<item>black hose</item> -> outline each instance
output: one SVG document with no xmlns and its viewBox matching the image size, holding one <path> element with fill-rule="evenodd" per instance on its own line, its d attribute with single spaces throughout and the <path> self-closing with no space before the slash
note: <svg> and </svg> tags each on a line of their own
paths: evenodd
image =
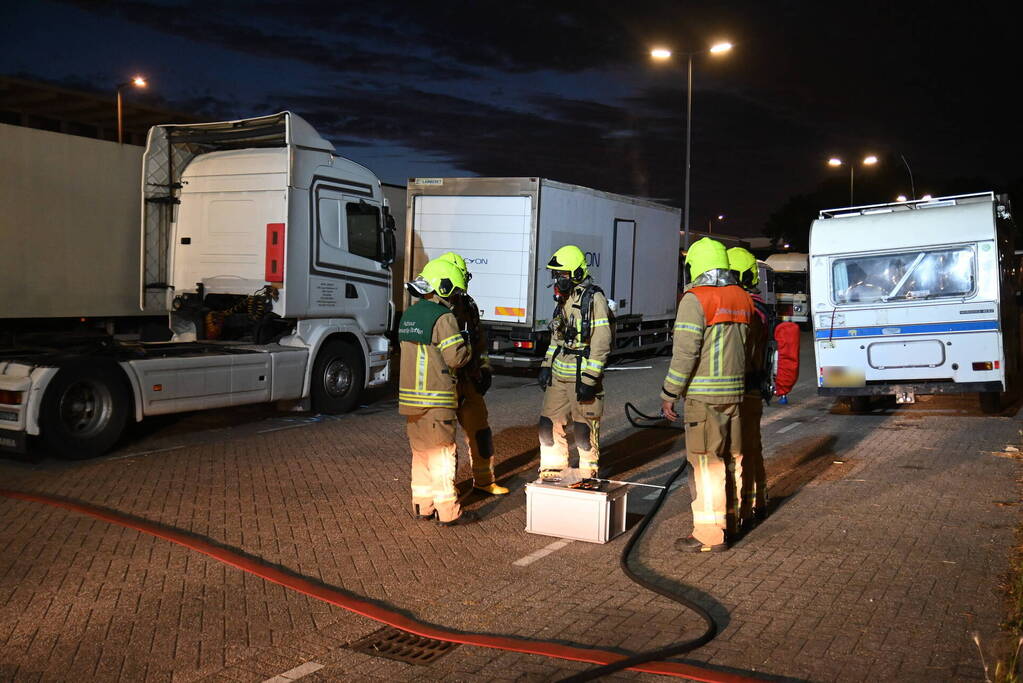
<svg viewBox="0 0 1023 683">
<path fill-rule="evenodd" d="M 667 419 L 662 416 L 653 416 L 647 415 L 638 410 L 632 403 L 627 402 L 625 405 L 625 413 L 628 420 L 633 427 L 649 429 L 668 429 L 677 431 L 684 429 L 681 427 L 674 427 L 670 425 L 646 424 L 638 423 L 631 413 L 635 413 L 640 419 L 653 421 L 656 420 Z"/>
<path fill-rule="evenodd" d="M 694 611 L 703 619 L 707 626 L 703 634 L 694 639 L 678 643 L 662 649 L 638 653 L 624 659 L 579 673 L 563 679 L 561 683 L 578 683 L 584 681 L 590 681 L 641 663 L 661 660 L 694 650 L 709 642 L 717 635 L 718 626 L 708 611 L 698 604 L 680 595 L 671 592 L 637 575 L 628 565 L 629 556 L 643 535 L 653 518 L 660 509 L 670 490 L 672 485 L 686 469 L 688 462 L 684 463 L 670 476 L 652 508 L 644 517 L 624 548 L 620 558 L 620 567 L 629 579 L 647 589 L 663 596 Z"/>
</svg>

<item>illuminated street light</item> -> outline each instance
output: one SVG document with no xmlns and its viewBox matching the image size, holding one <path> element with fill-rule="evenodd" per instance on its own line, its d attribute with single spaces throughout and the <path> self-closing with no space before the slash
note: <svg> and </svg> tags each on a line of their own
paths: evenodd
<svg viewBox="0 0 1023 683">
<path fill-rule="evenodd" d="M 712 234 L 713 219 L 708 217 L 708 234 Z M 720 222 L 725 220 L 725 214 L 720 214 L 716 216 L 716 220 Z"/>
<path fill-rule="evenodd" d="M 922 196 L 921 199 L 925 201 L 929 201 L 932 199 L 932 195 L 930 194 L 926 194 Z"/>
<path fill-rule="evenodd" d="M 851 207 L 854 202 L 854 174 L 855 164 L 849 164 L 850 176 L 850 198 L 849 203 Z M 874 155 L 866 155 L 863 159 L 861 163 L 866 166 L 872 166 L 878 164 L 878 157 Z M 837 157 L 832 157 L 828 159 L 827 164 L 832 167 L 838 167 L 843 165 L 842 159 Z"/>
<path fill-rule="evenodd" d="M 139 88 L 144 88 L 148 85 L 146 79 L 140 75 L 136 75 L 129 81 L 117 85 L 116 90 L 117 120 L 117 129 L 118 143 L 123 145 L 123 118 L 122 95 L 122 89 L 128 86 L 133 86 Z"/>
<path fill-rule="evenodd" d="M 725 41 L 714 44 L 707 50 L 683 53 L 687 58 L 688 65 L 687 74 L 686 107 L 685 130 L 686 134 L 685 143 L 685 156 L 684 171 L 685 175 L 683 219 L 684 227 L 684 249 L 688 249 L 690 241 L 689 212 L 690 181 L 691 171 L 691 144 L 693 60 L 694 56 L 705 53 L 716 55 L 727 53 L 734 47 L 732 43 Z M 651 49 L 650 55 L 654 60 L 663 61 L 672 58 L 672 50 L 662 47 Z"/>
<path fill-rule="evenodd" d="M 908 200 L 907 199 L 906 195 L 901 195 L 901 194 L 897 196 L 896 201 L 899 202 L 905 202 Z"/>
</svg>

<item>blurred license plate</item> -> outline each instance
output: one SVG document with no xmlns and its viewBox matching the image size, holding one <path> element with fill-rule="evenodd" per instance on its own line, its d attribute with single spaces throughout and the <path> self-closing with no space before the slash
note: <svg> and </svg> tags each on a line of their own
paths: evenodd
<svg viewBox="0 0 1023 683">
<path fill-rule="evenodd" d="M 842 366 L 827 366 L 822 368 L 822 386 L 827 387 L 860 387 L 865 386 L 865 375 L 862 369 L 858 368 Z"/>
</svg>

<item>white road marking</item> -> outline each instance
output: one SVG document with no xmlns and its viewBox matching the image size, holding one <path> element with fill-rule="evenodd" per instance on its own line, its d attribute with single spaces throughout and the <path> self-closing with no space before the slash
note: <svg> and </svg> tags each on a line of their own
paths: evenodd
<svg viewBox="0 0 1023 683">
<path fill-rule="evenodd" d="M 108 457 L 104 460 L 112 461 L 135 457 L 139 457 L 157 453 L 167 452 L 187 447 L 184 445 L 179 445 L 177 446 L 167 447 L 165 448 L 131 453 L 119 456 Z"/>
<path fill-rule="evenodd" d="M 324 665 L 314 662 L 306 662 L 306 663 L 292 669 L 276 676 L 265 680 L 263 683 L 288 683 L 313 673 L 323 668 Z"/>
<path fill-rule="evenodd" d="M 526 566 L 564 547 L 574 541 L 566 539 L 554 542 L 534 552 L 519 559 L 512 563 L 515 566 Z"/>
<path fill-rule="evenodd" d="M 306 423 L 304 424 L 300 424 L 277 427 L 272 428 L 263 430 L 259 430 L 257 433 L 261 434 L 266 433 L 284 430 L 304 427 L 308 426 L 314 423 Z"/>
<path fill-rule="evenodd" d="M 800 426 L 801 422 L 795 422 L 788 425 L 778 430 L 777 434 L 781 434 L 791 430 L 799 426 Z"/>
</svg>

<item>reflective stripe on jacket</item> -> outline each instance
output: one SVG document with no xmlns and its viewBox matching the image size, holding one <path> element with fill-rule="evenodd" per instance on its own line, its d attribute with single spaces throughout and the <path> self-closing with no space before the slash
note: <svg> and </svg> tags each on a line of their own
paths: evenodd
<svg viewBox="0 0 1023 683">
<path fill-rule="evenodd" d="M 674 328 L 673 357 L 661 391 L 662 400 L 675 401 L 684 396 L 699 401 L 718 404 L 740 402 L 743 394 L 746 363 L 746 340 L 751 319 L 754 314 L 754 307 L 750 296 L 737 285 L 695 287 L 686 292 L 680 303 Z"/>
</svg>

